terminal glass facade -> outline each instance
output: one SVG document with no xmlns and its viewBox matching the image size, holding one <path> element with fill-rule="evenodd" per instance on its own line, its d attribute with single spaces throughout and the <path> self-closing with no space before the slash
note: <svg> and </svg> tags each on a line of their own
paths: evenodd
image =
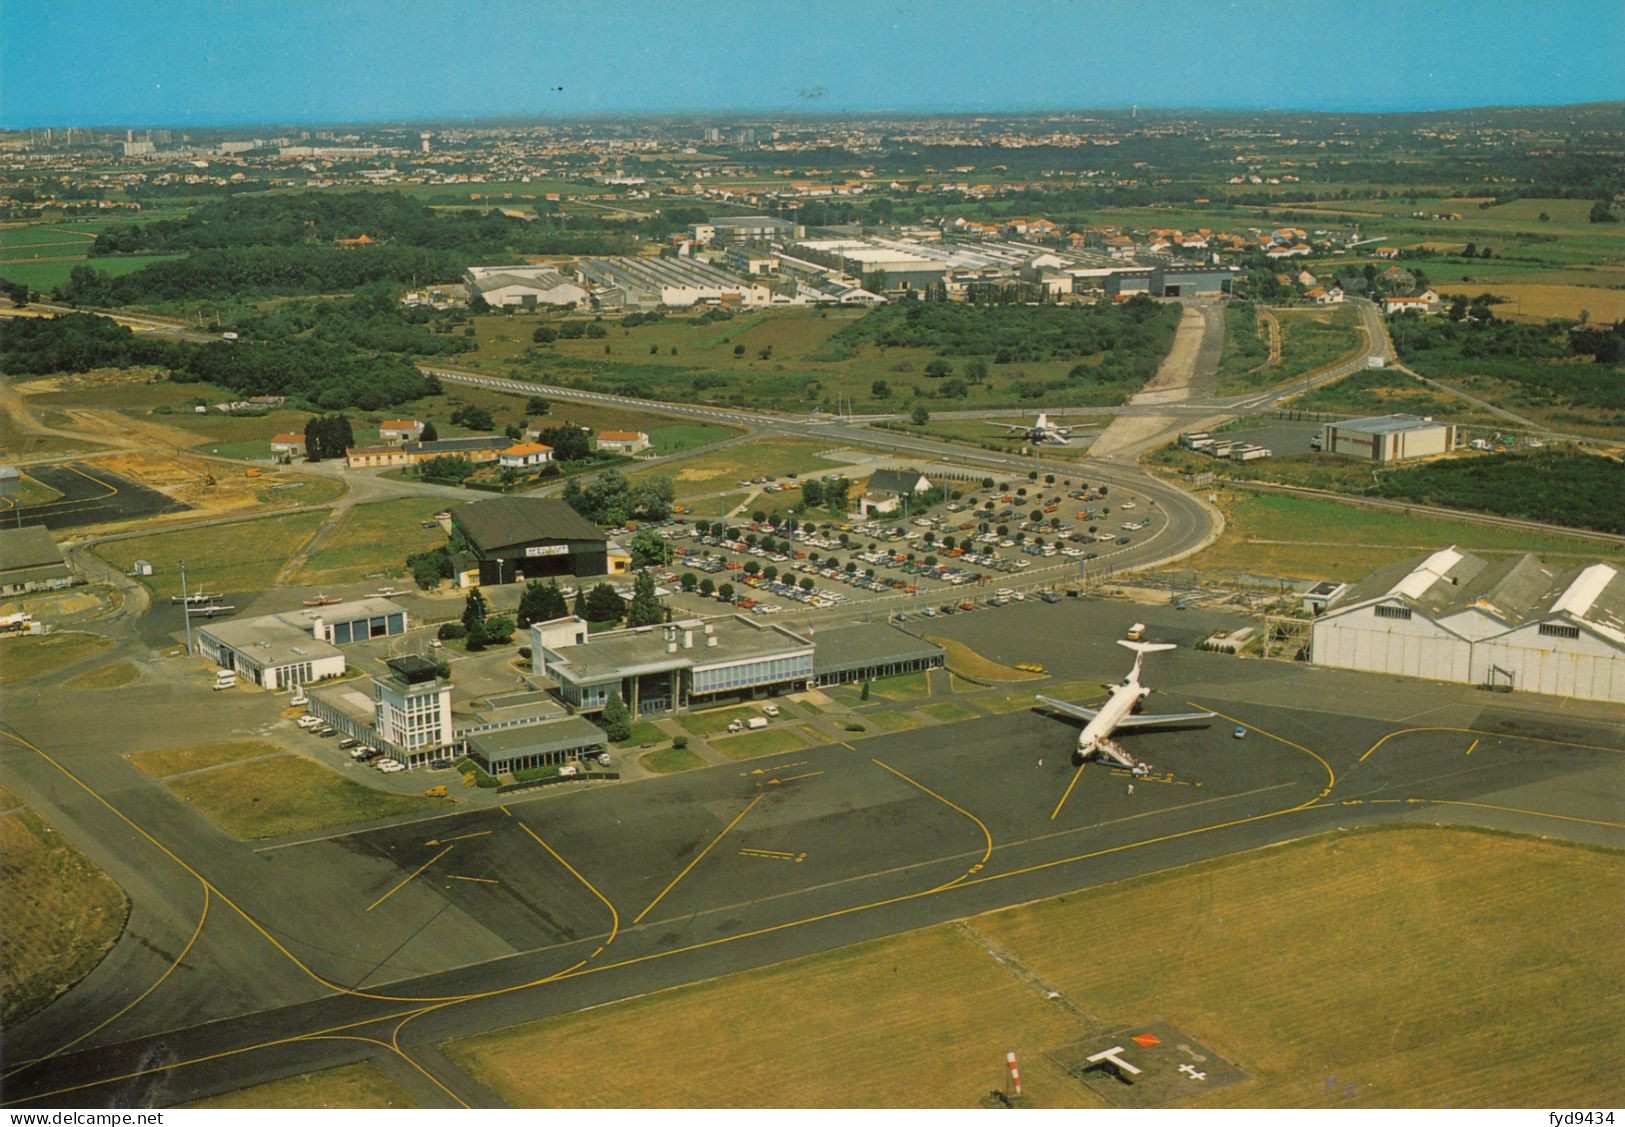
<svg viewBox="0 0 1625 1127">
<path fill-rule="evenodd" d="M 791 681 L 807 682 L 813 676 L 813 654 L 808 652 L 733 663 L 722 666 L 695 669 L 692 674 L 691 695 L 699 696 Z"/>
</svg>

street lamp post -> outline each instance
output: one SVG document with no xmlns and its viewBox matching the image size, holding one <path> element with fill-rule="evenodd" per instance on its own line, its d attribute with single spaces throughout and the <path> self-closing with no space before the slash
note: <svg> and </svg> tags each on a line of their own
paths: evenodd
<svg viewBox="0 0 1625 1127">
<path fill-rule="evenodd" d="M 193 644 L 190 615 L 190 604 L 187 591 L 186 572 L 184 560 L 178 561 L 181 576 L 183 617 L 186 625 L 186 643 L 188 656 L 193 656 Z"/>
</svg>

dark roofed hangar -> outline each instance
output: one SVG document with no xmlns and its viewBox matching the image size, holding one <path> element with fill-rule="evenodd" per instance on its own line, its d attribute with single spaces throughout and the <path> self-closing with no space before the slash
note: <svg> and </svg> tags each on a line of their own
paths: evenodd
<svg viewBox="0 0 1625 1127">
<path fill-rule="evenodd" d="M 452 507 L 449 514 L 453 533 L 465 540 L 478 565 L 480 584 L 500 584 L 541 577 L 602 575 L 608 572 L 608 541 L 604 533 L 562 501 L 527 497 L 503 497 Z"/>
</svg>

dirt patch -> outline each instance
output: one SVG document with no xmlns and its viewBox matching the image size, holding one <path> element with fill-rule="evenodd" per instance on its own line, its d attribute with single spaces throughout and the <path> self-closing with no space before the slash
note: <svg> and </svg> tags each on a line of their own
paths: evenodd
<svg viewBox="0 0 1625 1127">
<path fill-rule="evenodd" d="M 190 506 L 195 515 L 212 516 L 263 508 L 266 491 L 307 481 L 298 475 L 231 465 L 177 452 L 141 452 L 131 451 L 98 457 L 88 464 L 109 470 L 129 480 Z"/>
</svg>

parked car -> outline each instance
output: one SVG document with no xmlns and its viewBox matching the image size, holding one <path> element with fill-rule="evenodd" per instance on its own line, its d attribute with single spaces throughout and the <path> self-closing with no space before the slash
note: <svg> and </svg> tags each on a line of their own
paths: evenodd
<svg viewBox="0 0 1625 1127">
<path fill-rule="evenodd" d="M 1247 733 L 1245 726 L 1237 725 L 1233 731 L 1233 738 L 1238 739 L 1244 739 Z"/>
</svg>

